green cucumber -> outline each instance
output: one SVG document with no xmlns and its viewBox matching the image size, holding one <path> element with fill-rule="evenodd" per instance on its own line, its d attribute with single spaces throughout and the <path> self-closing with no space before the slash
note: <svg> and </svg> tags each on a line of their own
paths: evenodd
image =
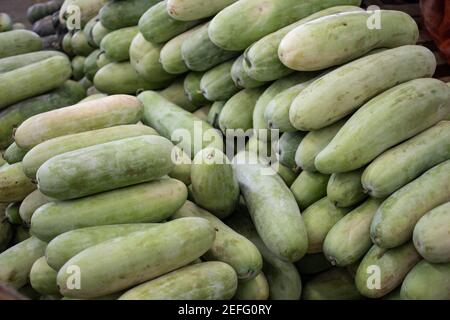
<svg viewBox="0 0 450 320">
<path fill-rule="evenodd" d="M 278 162 L 276 162 L 271 165 L 271 166 L 283 180 L 285 182 L 286 186 L 290 188 L 293 183 L 297 177 L 298 176 L 296 172 Z"/>
<path fill-rule="evenodd" d="M 391 292 L 400 285 L 410 270 L 422 259 L 415 249 L 413 244 L 410 242 L 392 249 L 384 249 L 380 248 L 375 245 L 369 250 L 362 260 L 357 270 L 355 281 L 358 291 L 363 295 L 370 298 L 379 298 Z"/>
<path fill-rule="evenodd" d="M 327 189 L 327 195 L 330 200 L 338 207 L 349 207 L 355 205 L 359 203 L 367 197 L 367 195 L 364 190 L 361 183 L 361 177 L 364 169 L 357 169 L 359 170 L 352 171 L 345 173 L 338 173 L 332 174 L 328 182 Z"/>
<path fill-rule="evenodd" d="M 164 70 L 159 60 L 160 58 L 160 53 L 163 45 L 158 44 L 154 44 L 148 41 L 143 37 L 142 33 L 138 33 L 133 40 L 130 47 L 130 62 L 133 67 L 140 76 L 149 81 L 158 82 L 174 79 L 176 75 L 170 74 Z"/>
<path fill-rule="evenodd" d="M 85 59 L 87 59 L 83 56 L 76 56 L 72 59 L 71 63 L 72 67 L 72 78 L 77 81 L 82 79 L 84 76 L 84 67 Z"/>
<path fill-rule="evenodd" d="M 185 93 L 190 101 L 196 106 L 202 106 L 210 102 L 203 96 L 200 86 L 200 82 L 204 74 L 200 72 L 191 72 L 187 74 L 184 80 L 184 89 Z"/>
<path fill-rule="evenodd" d="M 47 196 L 60 200 L 72 199 L 152 180 L 164 176 L 172 170 L 174 165 L 171 160 L 172 143 L 164 137 L 147 135 L 146 136 L 134 137 L 100 144 L 65 153 L 54 157 L 44 163 L 37 172 L 36 177 L 40 191 Z"/>
<path fill-rule="evenodd" d="M 239 52 L 224 50 L 214 44 L 209 38 L 208 31 L 209 24 L 208 22 L 195 30 L 183 43 L 181 48 L 183 60 L 190 70 L 199 71 L 206 71 L 221 63 L 238 56 Z"/>
<path fill-rule="evenodd" d="M 28 283 L 29 274 L 33 264 L 36 260 L 43 256 L 47 244 L 44 242 L 34 237 L 32 237 L 11 247 L 0 254 L 0 281 L 14 288 L 19 289 Z"/>
<path fill-rule="evenodd" d="M 343 267 L 350 265 L 359 261 L 366 253 L 370 248 L 372 244 L 370 237 L 370 224 L 374 215 L 382 202 L 381 200 L 371 198 L 347 214 L 334 225 L 328 233 L 323 244 L 323 250 L 324 254 L 331 263 L 338 266 Z"/>
<path fill-rule="evenodd" d="M 321 199 L 327 195 L 327 186 L 330 176 L 316 172 L 302 171 L 293 183 L 290 188 L 291 191 L 295 198 L 300 209 L 302 210 L 308 207 L 317 201 Z"/>
<path fill-rule="evenodd" d="M 2 74 L 0 74 L 0 109 L 18 102 L 44 93 L 56 88 L 64 83 L 71 76 L 71 67 L 70 62 L 66 57 L 60 56 L 55 56 Z"/>
<path fill-rule="evenodd" d="M 303 132 L 298 131 L 293 133 L 288 132 L 284 133 L 280 138 L 278 142 L 278 148 L 279 162 L 283 165 L 287 167 L 292 170 L 296 170 L 295 155 L 296 151 L 299 145 L 305 136 L 306 134 Z"/>
<path fill-rule="evenodd" d="M 73 34 L 70 32 L 69 32 L 65 34 L 62 40 L 61 45 L 63 52 L 64 52 L 69 56 L 73 56 L 74 54 L 73 47 L 71 41 Z"/>
<path fill-rule="evenodd" d="M 192 164 L 191 173 L 192 189 L 194 198 L 196 203 L 214 214 L 220 218 L 224 218 L 232 213 L 235 209 L 239 200 L 239 186 L 231 164 L 225 154 L 220 150 L 213 148 L 205 148 L 196 154 Z"/>
<path fill-rule="evenodd" d="M 147 41 L 158 43 L 163 43 L 188 30 L 200 23 L 200 20 L 188 21 L 186 22 L 173 19 L 169 14 L 166 7 L 167 5 L 166 1 L 161 1 L 150 8 L 142 15 L 139 21 L 139 30 Z"/>
<path fill-rule="evenodd" d="M 102 21 L 98 21 L 93 28 L 91 34 L 92 32 L 92 39 L 96 46 L 99 47 L 102 40 L 106 35 L 112 31 L 104 26 L 101 22 Z"/>
<path fill-rule="evenodd" d="M 231 76 L 236 86 L 243 88 L 249 88 L 247 89 L 255 88 L 263 86 L 266 82 L 258 81 L 250 77 L 245 71 L 243 65 L 244 56 L 240 55 L 234 62 L 232 67 L 231 70 Z"/>
<path fill-rule="evenodd" d="M 87 227 L 77 229 L 65 232 L 52 239 L 48 244 L 45 253 L 48 265 L 55 270 L 60 270 L 65 263 L 73 257 L 86 249 L 108 240 L 127 235 L 135 232 L 148 230 L 158 225 L 154 223 L 132 223 L 128 224 L 116 224 Z"/>
<path fill-rule="evenodd" d="M 235 300 L 267 300 L 269 297 L 269 285 L 266 277 L 262 271 L 256 277 L 250 280 L 243 282 L 238 283 L 237 290 L 234 297 Z"/>
<path fill-rule="evenodd" d="M 403 11 L 386 10 L 370 11 L 365 11 L 344 13 L 327 16 L 297 27 L 288 33 L 281 41 L 278 51 L 279 57 L 283 64 L 292 69 L 302 71 L 322 70 L 332 66 L 344 64 L 377 48 L 393 48 L 405 45 L 415 44 L 419 36 L 418 26 L 412 17 Z M 379 15 L 379 25 L 373 23 L 373 14 Z M 298 43 L 302 43 L 300 51 Z M 349 33 L 353 36 L 348 37 Z"/>
<path fill-rule="evenodd" d="M 394 193 L 385 200 L 374 217 L 371 227 L 371 237 L 373 242 L 379 246 L 385 248 L 394 248 L 408 241 L 413 235 L 414 228 L 419 219 L 432 209 L 440 205 L 450 201 L 450 159 L 433 167 L 417 178 Z"/>
<path fill-rule="evenodd" d="M 202 149 L 208 146 L 214 147 L 223 151 L 223 143 L 222 136 L 218 131 L 214 129 L 207 123 L 198 119 L 195 115 L 175 105 L 157 93 L 152 91 L 146 91 L 137 96 L 144 106 L 144 112 L 142 120 L 145 124 L 149 125 L 162 135 L 178 146 L 192 158 Z M 198 136 L 197 130 L 203 130 L 203 134 L 200 141 L 195 142 L 196 135 Z"/>
<path fill-rule="evenodd" d="M 424 215 L 417 223 L 414 228 L 413 237 L 414 244 L 418 252 L 428 261 L 432 263 L 450 263 L 450 243 L 448 235 L 448 227 L 450 220 L 450 201 L 433 209 Z"/>
<path fill-rule="evenodd" d="M 235 3 L 229 6 L 224 9 L 214 17 L 210 25 L 209 33 L 212 41 L 218 46 L 228 50 L 244 50 L 253 43 L 266 35 L 309 15 L 332 6 L 349 4 L 360 5 L 360 0 L 325 0 L 312 2 L 308 1 L 288 0 L 280 1 L 276 0 L 272 0 L 262 3 L 258 0 L 243 0 Z"/>
<path fill-rule="evenodd" d="M 153 279 L 183 266 L 199 257 L 211 247 L 215 236 L 215 230 L 207 220 L 199 218 L 185 218 L 172 221 L 150 229 L 100 243 L 83 251 L 69 260 L 58 272 L 57 281 L 61 292 L 64 296 L 76 298 L 92 298 L 102 296 L 132 287 L 145 281 Z M 71 290 L 68 281 L 72 272 L 72 266 L 77 266 L 81 272 L 81 289 Z"/>
<path fill-rule="evenodd" d="M 26 53 L 40 51 L 43 47 L 43 43 L 41 38 L 35 33 L 31 31 L 27 30 L 11 30 L 13 31 L 1 32 L 0 35 L 0 58 L 8 57 Z"/>
<path fill-rule="evenodd" d="M 100 10 L 99 13 L 100 20 L 103 26 L 111 30 L 115 30 L 123 28 L 137 25 L 142 14 L 146 11 L 151 7 L 162 0 L 138 0 L 116 1 L 117 0 L 106 3 Z"/>
<path fill-rule="evenodd" d="M 31 182 L 23 173 L 23 167 L 21 162 L 10 165 L 5 165 L 0 168 L 0 202 L 4 202 L 9 203 L 18 201 L 22 201 L 26 196 L 36 189 L 36 185 Z"/>
<path fill-rule="evenodd" d="M 44 60 L 51 57 L 58 56 L 65 56 L 63 52 L 46 50 L 44 51 L 40 51 L 28 53 L 21 54 L 13 56 L 0 59 L 0 73 L 8 72 L 31 64 L 37 62 Z"/>
<path fill-rule="evenodd" d="M 215 101 L 211 106 L 210 113 L 209 111 L 207 122 L 211 125 L 216 128 L 219 128 L 218 120 L 221 112 L 226 102 L 224 101 Z"/>
<path fill-rule="evenodd" d="M 168 175 L 173 178 L 183 182 L 187 186 L 191 185 L 191 173 L 192 161 L 190 157 L 178 147 L 174 147 L 174 149 L 172 152 L 172 156 L 174 160 L 175 164 L 174 168 Z"/>
<path fill-rule="evenodd" d="M 182 21 L 190 21 L 207 17 L 212 16 L 219 12 L 226 7 L 237 1 L 238 0 L 210 0 L 206 2 L 203 0 L 167 0 L 167 8 L 168 12 L 174 19 Z"/>
<path fill-rule="evenodd" d="M 64 135 L 72 134 L 91 130 L 104 128 L 122 124 L 132 124 L 137 122 L 140 118 L 142 114 L 142 106 L 139 100 L 133 96 L 125 95 L 115 95 L 74 105 L 36 115 L 28 119 L 19 126 L 15 133 L 15 139 L 17 144 L 24 149 L 29 149 L 47 140 Z"/>
<path fill-rule="evenodd" d="M 186 186 L 180 181 L 164 178 L 151 182 L 135 185 L 74 200 L 50 202 L 38 208 L 32 216 L 31 225 L 31 233 L 41 239 L 48 241 L 68 231 L 81 228 L 114 224 L 147 223 L 159 222 L 171 216 L 186 201 L 187 195 Z M 95 216 L 91 215 L 95 211 Z"/>
<path fill-rule="evenodd" d="M 93 35 L 92 31 L 94 27 L 99 21 L 99 17 L 97 16 L 95 16 L 87 23 L 83 29 L 83 31 L 85 34 L 87 38 L 87 40 L 90 46 L 95 47 L 97 47 L 96 43 L 94 42 Z"/>
<path fill-rule="evenodd" d="M 3 154 L 3 158 L 5 159 L 8 164 L 13 164 L 19 162 L 21 162 L 27 151 L 19 147 L 16 143 L 12 143 L 4 152 Z"/>
<path fill-rule="evenodd" d="M 436 79 L 417 79 L 399 85 L 386 91 L 368 102 L 355 113 L 351 117 L 327 146 L 316 156 L 315 165 L 318 170 L 324 173 L 334 173 L 347 172 L 360 168 L 370 162 L 385 150 L 417 134 L 444 119 L 450 114 L 450 91 L 445 83 Z M 372 133 L 367 136 L 367 132 Z"/>
<path fill-rule="evenodd" d="M 362 178 L 362 183 L 365 190 L 369 195 L 376 197 L 384 197 L 389 195 L 411 181 L 425 171 L 437 164 L 450 158 L 450 121 L 443 121 L 381 154 L 365 169 Z"/>
<path fill-rule="evenodd" d="M 308 253 L 314 253 L 323 252 L 323 243 L 328 233 L 334 225 L 348 213 L 352 209 L 348 208 L 337 208 L 326 196 L 320 200 L 307 207 L 307 209 L 302 214 L 308 236 Z"/>
<path fill-rule="evenodd" d="M 71 38 L 71 44 L 73 51 L 75 55 L 84 56 L 88 56 L 91 52 L 95 50 L 97 48 L 95 48 L 89 44 L 88 39 L 84 32 L 80 30 L 74 33 Z"/>
<path fill-rule="evenodd" d="M 5 214 L 6 218 L 10 224 L 18 226 L 22 224 L 22 221 L 19 213 L 19 209 L 20 203 L 18 202 L 13 202 L 8 205 L 5 210 Z"/>
<path fill-rule="evenodd" d="M 207 211 L 202 209 L 192 202 L 188 201 L 172 216 L 172 219 L 176 219 L 190 217 L 194 217 L 203 218 L 209 221 L 216 230 L 216 237 L 211 248 L 205 254 L 204 258 L 207 260 L 224 262 L 232 266 L 236 273 L 239 280 L 247 281 L 253 278 L 259 274 L 263 264 L 261 255 L 253 243 L 229 227 L 219 219 Z"/>
<path fill-rule="evenodd" d="M 88 80 L 93 81 L 94 77 L 96 73 L 100 68 L 97 62 L 99 56 L 101 52 L 99 48 L 87 56 L 84 62 L 83 71 L 83 72 L 85 76 Z"/>
<path fill-rule="evenodd" d="M 270 81 L 278 79 L 293 72 L 293 70 L 283 65 L 278 56 L 278 48 L 281 41 L 285 35 L 298 26 L 299 26 L 316 19 L 333 14 L 361 10 L 363 9 L 352 5 L 347 6 L 343 5 L 325 9 L 312 14 L 311 15 L 285 27 L 267 35 L 251 45 L 244 53 L 244 69 L 249 76 L 260 81 Z M 358 5 L 360 1 L 354 1 L 353 5 Z"/>
<path fill-rule="evenodd" d="M 119 297 L 119 300 L 230 300 L 234 295 L 238 285 L 236 274 L 230 266 L 222 262 L 214 261 L 212 262 L 204 262 L 184 267 L 137 286 L 129 290 Z"/>
<path fill-rule="evenodd" d="M 117 140 L 145 135 L 157 135 L 155 130 L 147 126 L 138 124 L 134 125 L 122 125 L 106 128 L 65 135 L 48 140 L 41 143 L 31 149 L 23 161 L 23 169 L 25 174 L 30 178 L 34 179 L 39 168 L 48 160 L 58 155 L 72 151 L 96 145 Z"/>
<path fill-rule="evenodd" d="M 101 49 L 106 55 L 109 59 L 115 62 L 119 62 L 126 61 L 130 59 L 129 50 L 134 37 L 136 36 L 139 31 L 137 26 L 131 26 L 121 29 L 115 30 L 107 34 L 102 40 L 100 44 Z"/>
<path fill-rule="evenodd" d="M 256 154 L 245 152 L 240 152 L 233 160 L 233 164 L 241 191 L 243 195 L 253 221 L 259 234 L 267 247 L 276 255 L 282 259 L 293 262 L 299 260 L 306 252 L 308 244 L 306 230 L 301 214 L 294 197 L 284 182 L 270 167 L 258 162 Z"/>
<path fill-rule="evenodd" d="M 19 213 L 22 220 L 23 224 L 29 227 L 31 222 L 31 218 L 34 212 L 41 206 L 54 200 L 50 198 L 41 193 L 39 190 L 35 190 L 28 195 L 22 202 L 19 209 Z"/>
<path fill-rule="evenodd" d="M 59 292 L 56 281 L 57 273 L 58 272 L 53 269 L 47 264 L 45 255 L 34 262 L 30 271 L 30 283 L 33 288 L 38 292 L 42 294 L 59 294 Z"/>
<path fill-rule="evenodd" d="M 206 72 L 203 76 L 201 80 L 200 85 L 201 90 L 204 97 L 211 101 L 222 101 L 227 100 L 240 90 L 239 89 L 234 82 L 231 76 L 231 69 L 233 65 L 234 61 L 232 59 L 231 61 L 225 62 L 217 66 Z"/>
</svg>

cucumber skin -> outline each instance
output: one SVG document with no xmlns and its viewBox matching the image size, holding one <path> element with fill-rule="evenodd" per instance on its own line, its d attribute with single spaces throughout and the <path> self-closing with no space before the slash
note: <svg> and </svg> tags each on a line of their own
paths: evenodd
<svg viewBox="0 0 450 320">
<path fill-rule="evenodd" d="M 26 53 L 39 51 L 43 48 L 43 43 L 40 37 L 35 33 L 31 31 L 27 30 L 11 30 L 13 31 L 1 32 L 0 35 L 0 58 L 8 57 Z"/>
<path fill-rule="evenodd" d="M 182 206 L 187 197 L 187 190 L 183 183 L 174 179 L 161 179 L 151 182 L 102 193 L 79 199 L 68 201 L 55 201 L 42 206 L 35 211 L 31 221 L 31 232 L 41 239 L 48 241 L 68 231 L 81 228 L 114 224 L 145 223 L 159 222 L 166 219 Z M 96 218 L 92 218 L 92 212 L 96 212 Z"/>
<path fill-rule="evenodd" d="M 40 51 L 28 53 L 21 54 L 13 56 L 0 59 L 0 73 L 4 73 L 36 62 L 41 61 L 54 56 L 61 56 L 65 57 L 66 55 L 64 53 L 57 51 L 47 51 L 43 50 L 45 51 Z"/>
<path fill-rule="evenodd" d="M 104 27 L 111 30 L 115 30 L 127 27 L 130 27 L 138 24 L 140 18 L 144 12 L 154 5 L 162 0 L 128 0 L 126 1 L 112 1 L 107 3 L 100 9 L 99 13 L 99 17 L 101 22 Z"/>
<path fill-rule="evenodd" d="M 0 202 L 10 203 L 15 202 L 21 201 L 30 193 L 36 189 L 36 185 L 31 182 L 23 173 L 23 167 L 21 162 L 10 165 L 6 164 L 0 168 Z"/>
<path fill-rule="evenodd" d="M 203 95 L 210 101 L 224 101 L 230 98 L 239 91 L 239 87 L 235 84 L 231 76 L 231 69 L 233 64 L 232 60 L 223 63 L 207 71 L 203 76 L 200 83 L 200 87 Z"/>
<path fill-rule="evenodd" d="M 109 59 L 115 62 L 120 62 L 130 60 L 129 51 L 132 41 L 139 31 L 137 25 L 128 27 L 116 30 L 109 33 L 103 38 L 100 45 L 100 49 L 105 52 L 105 53 Z"/>
<path fill-rule="evenodd" d="M 75 134 L 58 137 L 42 142 L 30 150 L 28 152 L 23 161 L 24 174 L 33 179 L 35 179 L 38 169 L 48 160 L 56 156 L 64 153 L 99 144 L 123 139 L 145 135 L 158 135 L 154 129 L 143 125 L 137 124 L 135 125 L 121 125 L 102 129 L 87 131 Z"/>
<path fill-rule="evenodd" d="M 399 85 L 386 91 L 368 102 L 355 113 L 351 117 L 327 146 L 316 156 L 315 165 L 321 173 L 334 173 L 347 172 L 360 168 L 370 162 L 385 150 L 417 134 L 444 119 L 450 114 L 450 92 L 446 84 L 436 79 L 417 79 Z M 370 137 L 362 132 L 371 132 Z"/>
<path fill-rule="evenodd" d="M 185 265 L 199 257 L 211 247 L 215 236 L 215 230 L 207 220 L 199 218 L 184 218 L 172 221 L 146 231 L 137 232 L 126 236 L 110 240 L 89 248 L 69 260 L 58 273 L 57 281 L 61 292 L 64 296 L 76 298 L 90 298 L 97 297 L 122 290 L 162 275 Z M 65 271 L 72 265 L 77 265 L 83 271 L 81 280 L 83 284 L 79 290 L 71 290 L 65 285 L 70 274 Z M 105 269 L 105 265 L 114 266 L 113 270 Z"/>
<path fill-rule="evenodd" d="M 56 282 L 57 271 L 53 269 L 47 264 L 45 256 L 44 256 L 35 261 L 30 271 L 30 283 L 33 288 L 38 292 L 42 294 L 51 294 L 58 295 L 59 291 Z"/>
<path fill-rule="evenodd" d="M 321 199 L 327 195 L 327 186 L 330 176 L 326 175 L 316 172 L 302 171 L 293 183 L 290 188 L 296 200 L 298 205 L 301 210 L 305 209 L 317 201 Z"/>
<path fill-rule="evenodd" d="M 70 61 L 66 57 L 60 56 L 56 56 L 1 74 L 0 75 L 0 109 L 4 108 L 20 101 L 39 95 L 56 88 L 64 83 L 71 76 L 72 72 Z"/>
<path fill-rule="evenodd" d="M 212 0 L 208 1 L 200 0 L 167 0 L 167 11 L 174 19 L 184 21 L 190 21 L 194 20 L 208 17 L 213 15 L 219 12 L 226 7 L 237 1 L 238 0 Z"/>
<path fill-rule="evenodd" d="M 56 156 L 45 162 L 38 170 L 36 176 L 40 191 L 47 196 L 60 200 L 72 199 L 156 179 L 169 173 L 173 169 L 174 165 L 171 160 L 171 152 L 174 145 L 168 140 L 159 136 L 146 135 L 146 136 L 128 138 L 92 146 L 73 151 Z"/>
<path fill-rule="evenodd" d="M 403 244 L 409 240 L 413 235 L 414 226 L 425 213 L 439 205 L 450 201 L 450 160 L 447 160 L 430 169 L 420 176 L 394 193 L 386 199 L 378 210 L 372 222 L 370 231 L 372 241 L 379 246 L 385 248 L 393 248 Z"/>
</svg>

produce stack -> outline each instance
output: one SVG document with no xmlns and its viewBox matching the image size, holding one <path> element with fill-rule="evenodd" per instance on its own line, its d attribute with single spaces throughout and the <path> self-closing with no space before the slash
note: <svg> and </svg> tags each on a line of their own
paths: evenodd
<svg viewBox="0 0 450 320">
<path fill-rule="evenodd" d="M 420 33 L 414 20 L 402 11 L 364 11 L 359 0 L 276 1 L 238 0 L 151 0 L 104 1 L 66 0 L 60 10 L 60 22 L 68 24 L 67 6 L 79 6 L 82 28 L 66 35 L 62 44 L 67 54 L 75 56 L 70 64 L 66 56 L 51 52 L 26 53 L 0 45 L 9 57 L 0 59 L 0 108 L 6 161 L 0 169 L 0 201 L 7 207 L 1 231 L 0 280 L 21 291 L 31 287 L 44 299 L 354 299 L 370 298 L 401 299 L 450 299 L 450 87 L 433 77 L 437 59 L 429 49 L 415 44 Z M 236 150 L 228 144 L 236 139 L 241 141 L 251 131 L 245 150 Z M 11 243 L 13 224 L 22 236 Z"/>
</svg>

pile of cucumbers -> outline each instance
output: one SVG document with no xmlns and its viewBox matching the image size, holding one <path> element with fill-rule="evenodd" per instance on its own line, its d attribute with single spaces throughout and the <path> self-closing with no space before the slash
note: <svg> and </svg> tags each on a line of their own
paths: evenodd
<svg viewBox="0 0 450 320">
<path fill-rule="evenodd" d="M 368 11 L 360 7 L 361 0 L 112 0 L 65 0 L 58 13 L 60 25 L 69 25 L 69 8 L 78 7 L 80 28 L 69 31 L 62 41 L 64 52 L 42 51 L 42 40 L 31 31 L 17 30 L 0 33 L 0 149 L 5 149 L 0 162 L 0 245 L 0 281 L 33 299 L 93 299 L 152 300 L 156 299 L 315 300 L 371 299 L 450 300 L 450 85 L 433 78 L 437 59 L 429 49 L 416 45 L 420 30 L 408 14 L 393 10 Z M 247 142 L 239 148 L 230 144 L 237 140 Z"/>
</svg>

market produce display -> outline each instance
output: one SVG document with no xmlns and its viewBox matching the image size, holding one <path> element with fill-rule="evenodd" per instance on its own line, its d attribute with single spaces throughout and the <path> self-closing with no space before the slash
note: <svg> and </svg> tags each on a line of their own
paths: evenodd
<svg viewBox="0 0 450 320">
<path fill-rule="evenodd" d="M 450 300 L 450 85 L 434 77 L 437 64 L 435 53 L 417 43 L 420 31 L 414 19 L 404 12 L 392 10 L 365 10 L 359 0 L 54 0 L 33 5 L 26 13 L 33 31 L 17 26 L 6 13 L 0 13 L 0 271 L 0 282 L 34 299 L 192 300 L 332 300 L 361 299 Z M 377 14 L 381 28 L 371 28 L 369 21 Z M 57 45 L 48 47 L 49 36 Z"/>
</svg>

